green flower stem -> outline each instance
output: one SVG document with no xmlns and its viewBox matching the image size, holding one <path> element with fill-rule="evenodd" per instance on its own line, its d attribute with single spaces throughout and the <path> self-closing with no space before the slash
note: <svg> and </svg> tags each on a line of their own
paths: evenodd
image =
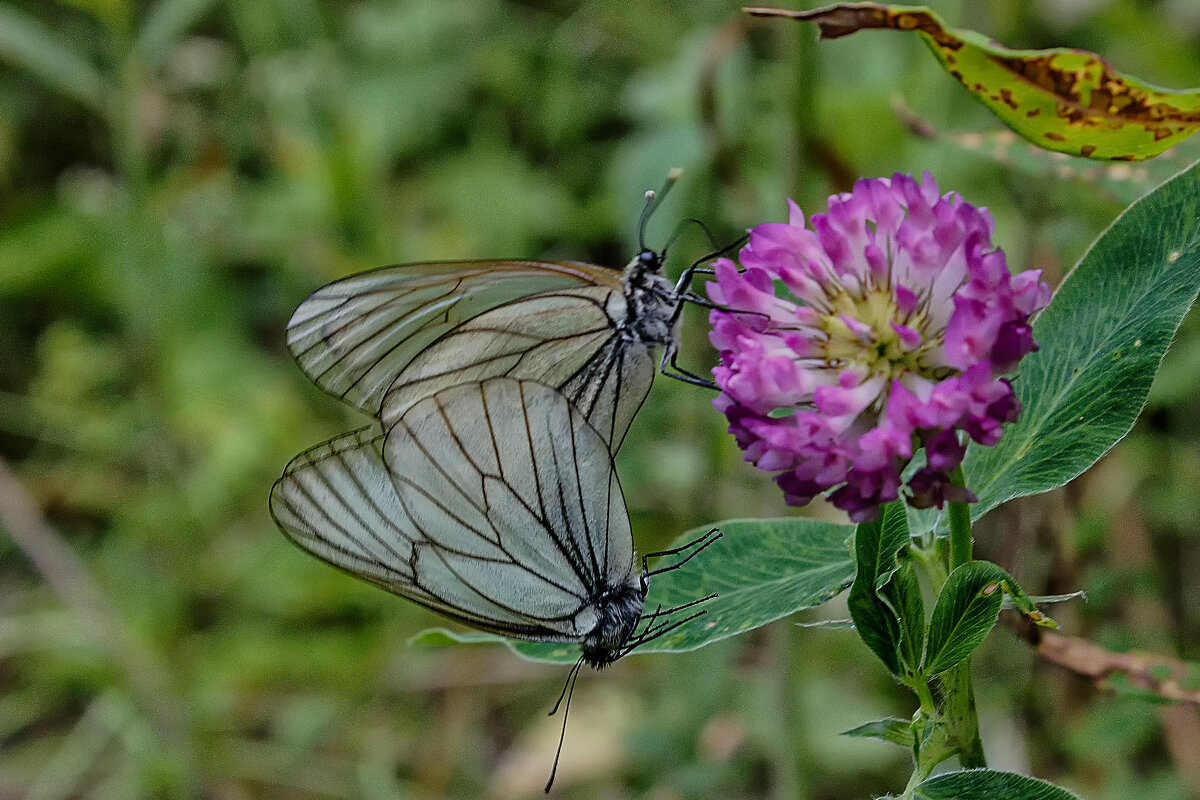
<svg viewBox="0 0 1200 800">
<path fill-rule="evenodd" d="M 970 659 L 967 658 L 941 676 L 945 698 L 944 711 L 947 725 L 952 738 L 956 741 L 962 766 L 967 769 L 987 767 L 979 732 L 975 701 L 970 673 Z M 951 503 L 949 509 L 950 542 L 949 559 L 949 571 L 973 561 L 972 549 L 973 543 L 970 510 L 968 503 Z M 961 464 L 951 475 L 953 485 L 961 487 L 965 485 Z"/>
<path fill-rule="evenodd" d="M 922 714 L 935 728 L 928 740 L 929 744 L 915 752 L 917 762 L 903 797 L 910 798 L 916 786 L 928 777 L 938 763 L 957 753 L 964 769 L 987 767 L 979 732 L 978 721 L 968 658 L 939 676 L 942 684 L 942 704 L 938 716 L 927 683 L 920 678 L 905 682 L 919 697 Z M 973 542 L 970 509 L 967 503 L 951 503 L 948 512 L 950 535 L 945 539 L 923 546 L 915 542 L 909 551 L 925 573 L 935 594 L 940 594 L 950 572 L 973 560 Z M 963 472 L 960 466 L 950 477 L 955 486 L 964 486 Z"/>
<path fill-rule="evenodd" d="M 950 571 L 973 560 L 972 553 L 972 535 L 970 509 L 968 503 L 950 503 L 948 512 L 950 531 Z M 960 464 L 952 473 L 951 478 L 952 484 L 957 487 L 964 487 L 964 475 Z"/>
<path fill-rule="evenodd" d="M 927 576 L 935 596 L 939 593 L 948 576 L 948 570 L 946 564 L 946 556 L 945 539 L 930 547 L 926 548 L 914 544 L 910 549 L 911 554 Z"/>
</svg>

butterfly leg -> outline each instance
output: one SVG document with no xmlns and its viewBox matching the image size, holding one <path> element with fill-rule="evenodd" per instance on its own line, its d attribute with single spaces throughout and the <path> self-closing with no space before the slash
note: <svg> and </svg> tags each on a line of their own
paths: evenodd
<svg viewBox="0 0 1200 800">
<path fill-rule="evenodd" d="M 707 610 L 700 610 L 683 619 L 672 622 L 664 622 L 656 628 L 649 626 L 622 648 L 621 655 L 626 655 L 638 646 L 647 642 L 652 641 L 665 635 L 685 624 L 707 613 Z M 717 597 L 715 593 L 668 610 L 662 615 L 666 616 L 673 612 L 713 599 Z"/>
<path fill-rule="evenodd" d="M 667 572 L 681 567 L 703 550 L 722 537 L 719 529 L 713 528 L 700 537 L 680 547 L 643 555 L 643 578 L 647 578 L 653 575 Z M 685 558 L 669 566 L 652 570 L 648 569 L 648 558 L 676 555 L 692 550 Z"/>
<path fill-rule="evenodd" d="M 715 382 L 691 372 L 678 365 L 677 360 L 677 352 L 674 347 L 669 347 L 663 354 L 659 367 L 660 374 L 693 385 L 708 389 L 715 390 L 719 388 Z"/>
</svg>

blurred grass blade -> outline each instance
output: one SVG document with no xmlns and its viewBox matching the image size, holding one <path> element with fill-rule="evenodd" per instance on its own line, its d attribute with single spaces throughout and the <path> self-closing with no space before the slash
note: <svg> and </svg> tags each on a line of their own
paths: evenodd
<svg viewBox="0 0 1200 800">
<path fill-rule="evenodd" d="M 926 8 L 864 2 L 840 4 L 811 11 L 759 8 L 745 9 L 753 15 L 783 17 L 817 23 L 824 39 L 833 39 L 871 28 L 917 32 L 947 72 L 1019 135 L 1045 149 L 1091 158 L 1110 160 L 1140 160 L 1154 157 L 1200 130 L 1200 90 L 1177 91 L 1155 87 L 1120 73 L 1095 54 L 1077 49 L 1015 50 L 997 44 L 975 31 L 947 28 L 937 14 Z"/>
<path fill-rule="evenodd" d="M 110 87 L 96 67 L 78 55 L 69 43 L 65 42 L 38 20 L 12 7 L 0 5 L 0 59 L 18 69 L 34 76 L 61 93 L 76 100 L 101 115 L 106 115 L 106 104 L 110 94 Z"/>
<path fill-rule="evenodd" d="M 78 616 L 71 611 L 52 610 L 0 615 L 0 659 L 7 659 L 19 654 L 63 648 L 91 647 L 94 643 L 89 634 L 80 627 Z M 0 728 L 0 739 L 4 738 Z"/>
<path fill-rule="evenodd" d="M 74 210 L 50 209 L 20 225 L 8 224 L 0 234 L 0 274 L 5 277 L 0 283 L 0 300 L 10 301 L 28 292 L 50 287 L 78 286 L 78 265 L 93 257 L 98 233 L 95 221 Z M 0 5 L 0 18 L 4 8 Z"/>
<path fill-rule="evenodd" d="M 135 712 L 129 701 L 114 690 L 108 690 L 91 703 L 71 731 L 66 735 L 57 751 L 47 759 L 43 768 L 26 796 L 27 800 L 59 800 L 79 796 L 79 789 L 98 759 Z"/>
<path fill-rule="evenodd" d="M 150 9 L 134 43 L 134 49 L 139 55 L 145 68 L 152 72 L 161 67 L 181 37 L 206 13 L 217 4 L 214 0 L 161 0 Z"/>
</svg>

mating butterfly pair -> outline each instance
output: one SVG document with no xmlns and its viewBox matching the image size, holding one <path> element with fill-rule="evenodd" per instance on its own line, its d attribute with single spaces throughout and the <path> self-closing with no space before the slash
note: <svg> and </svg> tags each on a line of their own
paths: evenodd
<svg viewBox="0 0 1200 800">
<path fill-rule="evenodd" d="M 379 419 L 382 432 L 358 431 L 312 448 L 292 461 L 271 491 L 271 511 L 279 527 L 297 544 L 332 565 L 471 626 L 522 640 L 579 643 L 582 662 L 600 668 L 675 626 L 661 610 L 643 616 L 649 569 L 638 570 L 625 502 L 611 461 L 654 379 L 653 347 L 663 345 L 662 370 L 674 360 L 678 322 L 693 269 L 674 286 L 662 275 L 659 255 L 644 249 L 623 272 L 580 263 L 521 261 L 430 263 L 384 268 L 338 281 L 319 290 L 301 304 L 288 325 L 288 345 L 301 368 L 323 389 Z M 688 552 L 685 561 L 716 538 L 712 534 L 672 553 Z"/>
</svg>

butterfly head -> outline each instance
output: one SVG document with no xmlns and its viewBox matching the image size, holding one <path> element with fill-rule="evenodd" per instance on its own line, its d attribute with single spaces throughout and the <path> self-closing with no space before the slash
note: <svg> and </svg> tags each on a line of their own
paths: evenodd
<svg viewBox="0 0 1200 800">
<path fill-rule="evenodd" d="M 657 274 L 661 272 L 663 261 L 663 257 L 661 253 L 649 248 L 642 248 L 636 257 L 634 264 L 634 268 L 641 274 Z"/>
</svg>

